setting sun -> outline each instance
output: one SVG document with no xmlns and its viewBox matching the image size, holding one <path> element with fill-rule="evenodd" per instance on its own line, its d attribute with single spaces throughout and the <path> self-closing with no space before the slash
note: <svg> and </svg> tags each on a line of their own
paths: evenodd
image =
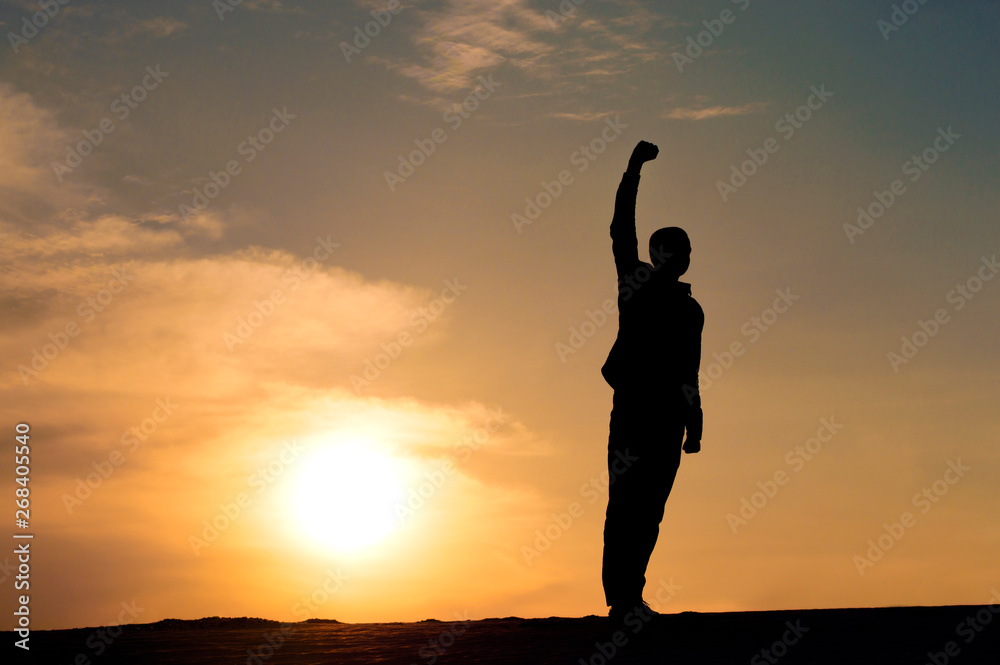
<svg viewBox="0 0 1000 665">
<path fill-rule="evenodd" d="M 405 490 L 401 462 L 376 446 L 373 442 L 361 440 L 319 446 L 303 463 L 302 470 L 294 480 L 293 511 L 300 529 L 312 540 L 336 552 L 353 552 L 380 542 L 394 530 L 399 523 L 394 511 L 396 505 L 403 500 Z"/>
</svg>

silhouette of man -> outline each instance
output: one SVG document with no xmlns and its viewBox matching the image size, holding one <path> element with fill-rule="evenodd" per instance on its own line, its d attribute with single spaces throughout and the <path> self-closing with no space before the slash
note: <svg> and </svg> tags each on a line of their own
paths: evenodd
<svg viewBox="0 0 1000 665">
<path fill-rule="evenodd" d="M 690 285 L 677 280 L 689 267 L 691 247 L 687 234 L 678 227 L 661 228 L 653 233 L 648 244 L 652 265 L 639 261 L 635 219 L 635 205 L 641 165 L 657 157 L 658 147 L 641 140 L 634 150 L 617 191 L 614 214 L 610 229 L 618 280 L 619 333 L 601 372 L 614 391 L 608 450 L 610 484 L 605 526 L 602 579 L 611 618 L 618 619 L 635 610 L 650 612 L 642 599 L 646 568 L 657 539 L 665 505 L 679 467 L 681 452 L 698 453 L 702 435 L 702 413 L 698 381 L 704 313 L 691 294 Z"/>
</svg>

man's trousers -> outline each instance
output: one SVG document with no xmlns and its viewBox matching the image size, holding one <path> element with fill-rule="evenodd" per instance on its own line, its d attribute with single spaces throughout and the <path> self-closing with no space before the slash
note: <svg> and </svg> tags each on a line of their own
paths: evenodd
<svg viewBox="0 0 1000 665">
<path fill-rule="evenodd" d="M 611 606 L 631 606 L 641 603 L 647 565 L 657 539 L 666 501 L 671 490 L 679 466 L 685 428 L 679 408 L 670 406 L 668 401 L 651 396 L 647 392 L 627 393 L 616 391 L 610 422 L 608 460 L 610 480 L 608 505 L 605 524 L 602 576 L 607 604 Z"/>
</svg>

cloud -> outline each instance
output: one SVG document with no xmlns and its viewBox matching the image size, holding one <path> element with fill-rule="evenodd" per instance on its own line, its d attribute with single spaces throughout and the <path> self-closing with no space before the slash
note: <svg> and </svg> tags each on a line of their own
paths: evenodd
<svg viewBox="0 0 1000 665">
<path fill-rule="evenodd" d="M 31 420 L 33 433 L 45 441 L 33 479 L 55 490 L 35 502 L 48 516 L 44 528 L 61 550 L 81 553 L 73 562 L 56 565 L 58 583 L 82 601 L 66 604 L 41 595 L 53 626 L 93 624 L 95 608 L 114 607 L 122 597 L 141 597 L 151 611 L 143 620 L 203 613 L 203 598 L 174 592 L 178 584 L 208 589 L 221 613 L 233 599 L 220 580 L 236 571 L 256 580 L 261 551 L 295 547 L 284 558 L 309 565 L 308 543 L 285 525 L 296 520 L 288 497 L 310 454 L 341 438 L 360 436 L 405 461 L 415 487 L 449 460 L 455 470 L 410 521 L 421 529 L 399 536 L 418 540 L 428 524 L 452 535 L 452 546 L 468 549 L 471 525 L 490 509 L 492 526 L 514 523 L 537 501 L 536 491 L 498 476 L 489 462 L 495 455 L 550 455 L 549 447 L 507 413 L 499 430 L 486 433 L 486 422 L 499 408 L 474 401 L 441 405 L 392 394 L 392 372 L 364 396 L 352 391 L 350 378 L 404 329 L 414 333 L 408 354 L 447 339 L 449 311 L 441 312 L 425 330 L 413 330 L 413 319 L 440 291 L 381 279 L 374 281 L 337 265 L 341 251 L 330 236 L 316 241 L 321 251 L 302 256 L 269 247 L 249 246 L 226 252 L 197 252 L 189 236 L 223 230 L 232 223 L 225 210 L 202 215 L 183 223 L 173 214 L 152 212 L 133 217 L 111 212 L 114 196 L 96 213 L 86 205 L 97 193 L 82 177 L 72 189 L 57 188 L 41 161 L 49 143 L 66 140 L 57 122 L 27 96 L 2 89 L 0 111 L 12 121 L 3 126 L 0 189 L 24 189 L 17 220 L 0 220 L 0 312 L 6 324 L 0 333 L 0 352 L 8 360 L 0 387 L 7 420 Z M 238 493 L 253 491 L 247 477 L 274 459 L 283 440 L 303 440 L 306 452 L 258 498 L 236 525 L 196 559 L 187 539 Z M 113 562 L 119 572 L 114 585 L 91 586 L 95 561 Z M 68 205 L 51 205 L 38 213 L 36 198 L 64 191 Z M 172 411 L 151 430 L 144 429 L 164 402 Z M 471 465 L 458 447 L 471 442 Z M 266 612 L 278 615 L 284 608 L 278 600 Z M 262 542 L 261 533 L 282 535 Z M 391 371 L 405 376 L 405 364 Z"/>
<path fill-rule="evenodd" d="M 279 380 L 294 384 L 348 389 L 350 375 L 359 370 L 364 359 L 411 324 L 412 317 L 436 295 L 436 291 L 388 281 L 370 282 L 359 274 L 337 267 L 336 238 L 318 239 L 312 255 L 301 257 L 280 250 L 251 246 L 221 254 L 187 243 L 192 237 L 218 239 L 233 222 L 229 211 L 212 211 L 181 220 L 174 212 L 152 211 L 131 216 L 115 212 L 116 195 L 89 185 L 85 178 L 59 185 L 46 163 L 71 137 L 50 112 L 8 85 L 0 83 L 0 191 L 4 204 L 0 211 L 0 258 L 8 269 L 0 274 L 0 307 L 17 321 L 0 340 L 0 345 L 12 362 L 5 386 L 25 388 L 24 374 L 17 367 L 31 367 L 32 356 L 70 323 L 79 326 L 79 335 L 35 376 L 29 371 L 27 383 L 48 390 L 87 395 L 117 390 L 138 375 L 175 394 L 240 392 L 246 380 Z M 446 333 L 448 314 L 415 338 L 414 347 L 433 342 Z M 239 335 L 241 322 L 255 319 L 264 308 L 266 323 L 252 326 L 249 335 Z M 96 307 L 86 303 L 102 294 L 111 301 Z M 180 362 L 187 370 L 178 377 L 169 368 Z"/>
<path fill-rule="evenodd" d="M 48 303 L 47 316 L 14 339 L 5 339 L 5 350 L 22 365 L 29 364 L 33 350 L 45 344 L 49 332 L 64 329 L 67 322 L 75 322 L 83 331 L 36 379 L 49 387 L 88 393 L 105 391 L 139 373 L 173 393 L 231 395 L 242 392 L 242 380 L 279 380 L 331 387 L 348 387 L 350 373 L 360 371 L 361 359 L 408 327 L 411 314 L 431 299 L 432 291 L 389 282 L 369 283 L 359 275 L 331 265 L 325 267 L 279 250 L 251 247 L 231 254 L 197 257 L 187 256 L 180 233 L 173 229 L 155 229 L 112 216 L 34 237 L 13 230 L 0 248 L 13 272 L 0 280 L 0 294 L 11 296 L 32 294 Z M 130 277 L 96 314 L 83 303 L 98 296 L 114 279 L 118 270 Z M 443 322 L 416 340 L 416 345 L 440 336 Z M 183 376 L 173 376 L 169 368 L 178 363 L 187 368 Z"/>
<path fill-rule="evenodd" d="M 288 6 L 279 0 L 245 0 L 241 7 L 254 11 L 273 13 L 277 13 L 298 14 L 305 15 L 305 11 L 300 7 L 292 7 Z"/>
<path fill-rule="evenodd" d="M 147 212 L 128 219 L 117 213 L 109 213 L 119 199 L 115 192 L 77 176 L 59 181 L 53 165 L 64 162 L 67 148 L 77 144 L 85 137 L 78 131 L 60 126 L 55 112 L 37 103 L 31 95 L 18 91 L 8 83 L 0 82 L 0 225 L 6 225 L 8 234 L 15 228 L 32 229 L 23 237 L 12 236 L 9 246 L 44 257 L 62 247 L 72 247 L 80 251 L 85 243 L 96 243 L 90 249 L 106 251 L 116 246 L 132 251 L 139 251 L 136 232 L 129 227 L 134 225 L 175 230 L 181 237 L 199 236 L 217 240 L 231 221 L 212 211 L 203 212 L 183 220 L 174 212 Z M 148 186 L 152 180 L 134 175 L 126 175 L 122 180 L 132 186 Z M 30 245 L 30 239 L 45 236 L 49 249 Z M 7 251 L 0 247 L 0 255 Z"/>
<path fill-rule="evenodd" d="M 71 132 L 59 126 L 54 112 L 37 105 L 30 95 L 18 91 L 8 83 L 0 82 L 0 219 L 26 220 L 30 207 L 37 216 L 40 208 L 50 209 L 53 205 L 68 204 L 78 198 L 70 194 L 70 188 L 59 187 L 48 161 L 62 150 L 71 139 Z"/>
<path fill-rule="evenodd" d="M 715 118 L 748 115 L 763 112 L 767 107 L 767 103 L 751 103 L 740 106 L 681 107 L 676 108 L 663 115 L 664 118 L 682 120 L 702 120 Z"/>
<path fill-rule="evenodd" d="M 13 365 L 31 363 L 34 349 L 62 347 L 25 386 L 16 372 L 6 372 L 0 388 L 7 420 L 30 418 L 34 434 L 46 442 L 33 480 L 53 489 L 34 504 L 46 517 L 45 530 L 56 544 L 83 554 L 56 567 L 59 586 L 81 602 L 59 603 L 41 594 L 55 626 L 92 624 L 95 606 L 113 606 L 123 595 L 142 598 L 151 621 L 166 616 L 198 616 L 204 612 L 204 596 L 172 593 L 177 584 L 206 589 L 214 612 L 244 614 L 248 610 L 228 608 L 224 581 L 236 574 L 255 580 L 262 552 L 308 567 L 312 544 L 299 532 L 292 494 L 297 476 L 326 444 L 357 437 L 394 455 L 409 469 L 407 491 L 437 472 L 435 494 L 416 507 L 400 540 L 420 546 L 428 529 L 450 535 L 436 543 L 435 562 L 451 548 L 465 549 L 482 537 L 478 523 L 489 514 L 491 529 L 515 529 L 526 513 L 538 517 L 537 491 L 498 477 L 490 462 L 496 455 L 548 455 L 548 447 L 507 413 L 477 401 L 439 405 L 404 396 L 362 397 L 350 390 L 349 376 L 401 330 L 437 292 L 385 280 L 374 282 L 334 264 L 337 253 L 319 265 L 287 252 L 260 247 L 204 256 L 192 256 L 181 233 L 152 218 L 143 223 L 111 216 L 79 220 L 65 229 L 54 225 L 32 233 L 5 226 L 0 258 L 9 269 L 0 274 L 0 311 L 9 324 L 0 335 L 0 353 Z M 254 497 L 237 522 L 196 557 L 187 541 L 242 491 Z M 259 493 L 247 479 L 278 458 L 283 441 L 302 441 L 303 451 Z M 407 354 L 445 340 L 449 324 L 445 314 L 415 339 Z M 172 412 L 131 449 L 128 434 L 151 420 L 159 403 L 170 403 Z M 96 560 L 115 564 L 117 584 L 91 588 Z M 500 412 L 504 420 L 497 432 L 486 432 L 489 417 Z M 282 602 L 269 597 L 266 615 L 284 612 Z M 70 321 L 80 332 L 58 341 Z M 224 334 L 243 340 L 230 349 Z M 440 476 L 446 460 L 456 470 Z"/>
<path fill-rule="evenodd" d="M 154 38 L 166 38 L 182 31 L 188 27 L 184 22 L 172 17 L 155 17 L 150 19 L 136 20 L 128 24 L 122 31 L 128 37 L 147 34 Z"/>
<path fill-rule="evenodd" d="M 173 247 L 181 239 L 174 233 L 159 233 L 145 229 L 121 217 L 106 216 L 90 221 L 77 221 L 64 229 L 54 228 L 49 232 L 41 230 L 41 234 L 21 232 L 11 229 L 6 242 L 0 248 L 0 256 L 8 265 L 17 266 L 20 271 L 30 270 L 31 266 L 63 259 L 70 260 L 75 267 L 84 257 L 119 257 L 125 255 L 132 256 L 150 251 Z M 59 273 L 59 266 L 47 265 L 45 270 L 47 274 Z M 28 287 L 32 280 L 23 276 L 20 282 L 23 287 Z"/>
<path fill-rule="evenodd" d="M 131 174 L 107 187 L 98 187 L 86 172 L 59 184 L 50 165 L 80 133 L 61 126 L 56 115 L 31 96 L 0 83 L 0 289 L 0 351 L 7 360 L 0 382 L 1 411 L 8 421 L 29 420 L 40 445 L 34 480 L 55 490 L 37 498 L 37 510 L 48 515 L 44 528 L 61 550 L 81 553 L 71 563 L 52 555 L 59 586 L 80 602 L 64 603 L 40 596 L 52 626 L 82 625 L 127 596 L 149 600 L 150 614 L 189 615 L 204 611 L 203 597 L 176 589 L 207 588 L 219 602 L 212 610 L 226 613 L 226 580 L 235 570 L 254 580 L 261 554 L 303 543 L 277 537 L 290 514 L 284 501 L 292 476 L 277 484 L 199 562 L 212 560 L 214 568 L 198 566 L 186 539 L 246 485 L 256 465 L 269 460 L 282 440 L 299 437 L 315 448 L 339 436 L 361 433 L 410 463 L 420 483 L 447 459 L 458 471 L 411 523 L 435 526 L 460 550 L 477 543 L 482 515 L 489 515 L 491 529 L 539 516 L 537 491 L 508 469 L 521 457 L 553 454 L 549 444 L 507 413 L 501 430 L 483 435 L 484 424 L 499 407 L 474 400 L 433 403 L 410 396 L 397 387 L 441 379 L 404 355 L 361 396 L 352 389 L 351 378 L 403 331 L 413 334 L 405 355 L 439 347 L 450 337 L 450 308 L 438 313 L 423 330 L 413 326 L 442 290 L 371 277 L 340 266 L 343 249 L 328 235 L 305 255 L 256 245 L 214 243 L 240 222 L 239 211 L 214 209 L 183 220 L 172 211 L 123 212 L 125 197 L 148 189 L 150 180 Z M 110 454 L 126 451 L 125 459 L 69 514 L 64 496 L 77 494 L 79 480 L 107 467 Z M 161 399 L 177 408 L 131 452 L 121 437 L 151 419 Z M 169 37 L 185 30 L 184 24 L 159 21 L 136 27 L 135 39 Z M 94 584 L 99 560 L 119 571 L 113 583 Z M 474 66 L 483 53 L 459 45 L 463 66 Z M 294 570 L 310 558 L 301 551 L 288 553 Z M 456 447 L 469 440 L 477 446 L 468 460 Z M 282 612 L 281 602 L 270 600 L 266 613 Z M 498 472 L 494 459 L 515 459 Z M 424 542 L 416 530 L 410 542 Z"/>
<path fill-rule="evenodd" d="M 557 112 L 546 114 L 550 118 L 584 122 L 592 122 L 596 120 L 600 120 L 610 116 L 615 115 L 615 111 L 608 111 L 606 112 L 583 112 L 579 113 L 563 112 Z"/>
<path fill-rule="evenodd" d="M 529 81 L 545 82 L 547 94 L 587 89 L 586 77 L 615 75 L 630 71 L 638 64 L 656 59 L 657 51 L 645 39 L 644 31 L 671 23 L 634 2 L 624 1 L 579 6 L 566 15 L 538 8 L 527 0 L 474 0 L 461 2 L 451 0 L 440 9 L 414 9 L 418 26 L 409 33 L 414 51 L 408 55 L 376 60 L 392 71 L 412 80 L 433 93 L 452 93 L 471 87 L 476 76 L 504 65 L 517 71 Z"/>
</svg>

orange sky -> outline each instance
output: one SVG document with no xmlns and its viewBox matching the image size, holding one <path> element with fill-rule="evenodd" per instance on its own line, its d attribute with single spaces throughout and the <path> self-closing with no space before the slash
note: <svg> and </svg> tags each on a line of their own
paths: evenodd
<svg viewBox="0 0 1000 665">
<path fill-rule="evenodd" d="M 114 2 L 67 6 L 35 36 L 0 55 L 0 296 L 4 310 L 2 423 L 31 426 L 32 628 L 64 628 L 117 622 L 124 602 L 141 607 L 136 622 L 217 615 L 381 621 L 605 613 L 600 575 L 610 389 L 598 373 L 617 331 L 609 225 L 616 186 L 638 139 L 659 144 L 660 156 L 642 171 L 637 210 L 640 245 L 659 226 L 682 225 L 694 244 L 688 280 L 706 313 L 702 369 L 705 433 L 702 453 L 683 459 L 647 576 L 647 599 L 665 611 L 981 603 L 998 583 L 997 324 L 997 172 L 995 4 L 925 5 L 897 31 L 883 29 L 893 3 L 687 4 L 626 0 L 582 4 L 568 17 L 554 18 L 559 5 L 525 0 L 404 3 L 365 47 L 343 48 L 385 3 L 247 3 L 219 17 L 208 2 L 141 8 Z M 678 55 L 727 8 L 732 21 L 689 63 Z M 2 557 L 4 629 L 12 629 L 15 594 L 11 548 Z M 38 8 L 28 1 L 0 4 L 5 35 Z M 10 457 L 0 467 L 2 492 L 13 495 L 15 471 Z M 876 218 L 858 231 L 859 205 Z"/>
</svg>

